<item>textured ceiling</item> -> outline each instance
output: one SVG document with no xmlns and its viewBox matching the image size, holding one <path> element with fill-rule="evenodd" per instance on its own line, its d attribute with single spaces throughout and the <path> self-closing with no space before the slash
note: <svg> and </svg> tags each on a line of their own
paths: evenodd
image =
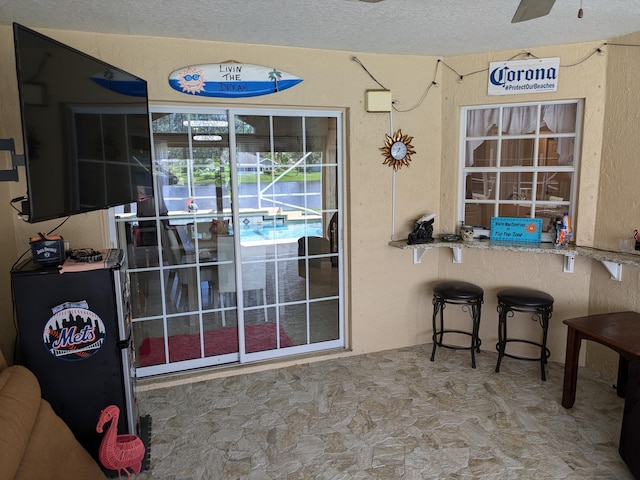
<svg viewBox="0 0 640 480">
<path fill-rule="evenodd" d="M 361 52 L 444 56 L 608 39 L 640 30 L 640 0 L 557 0 L 550 14 L 542 18 L 515 24 L 510 22 L 520 0 L 385 0 L 378 3 L 367 3 L 353 0 L 57 0 L 0 0 L 0 24 L 20 23 L 34 29 L 44 28 L 132 35 L 158 36 L 240 43 L 273 45 Z M 584 13 L 582 20 L 577 14 L 582 2 Z"/>
</svg>

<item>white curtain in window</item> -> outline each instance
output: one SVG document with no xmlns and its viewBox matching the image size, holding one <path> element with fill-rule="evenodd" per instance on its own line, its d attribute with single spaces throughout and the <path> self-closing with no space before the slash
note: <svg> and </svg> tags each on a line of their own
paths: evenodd
<svg viewBox="0 0 640 480">
<path fill-rule="evenodd" d="M 157 162 L 161 160 L 167 160 L 168 158 L 168 144 L 165 142 L 159 142 L 154 145 L 155 161 Z"/>
<path fill-rule="evenodd" d="M 516 135 L 535 132 L 537 121 L 537 106 L 523 106 L 521 107 L 508 107 L 503 109 L 502 132 L 511 135 Z"/>
<path fill-rule="evenodd" d="M 471 110 L 467 112 L 467 137 L 479 137 L 488 135 L 489 132 L 493 125 L 498 125 L 498 109 L 480 109 L 478 110 Z M 469 167 L 474 165 L 474 152 L 485 140 L 468 140 L 466 146 L 466 166 Z"/>
<path fill-rule="evenodd" d="M 521 106 L 519 107 L 507 107 L 503 109 L 502 132 L 507 134 L 514 135 L 531 133 L 535 132 L 537 121 L 537 106 Z M 576 108 L 575 104 L 544 105 L 542 122 L 553 132 L 562 132 L 571 133 L 575 132 Z M 498 124 L 498 109 L 489 109 L 471 110 L 467 112 L 467 137 L 479 137 L 488 135 L 492 126 Z M 574 140 L 573 138 L 557 138 L 559 165 L 572 165 Z M 465 163 L 467 167 L 474 166 L 474 152 L 485 140 L 468 140 L 466 146 L 466 156 Z"/>
<path fill-rule="evenodd" d="M 544 107 L 543 120 L 551 131 L 556 132 L 570 133 L 575 132 L 576 114 L 576 104 L 561 104 L 559 105 L 547 105 Z M 558 161 L 559 165 L 572 165 L 573 161 L 574 138 L 557 138 L 557 152 L 559 156 Z"/>
</svg>

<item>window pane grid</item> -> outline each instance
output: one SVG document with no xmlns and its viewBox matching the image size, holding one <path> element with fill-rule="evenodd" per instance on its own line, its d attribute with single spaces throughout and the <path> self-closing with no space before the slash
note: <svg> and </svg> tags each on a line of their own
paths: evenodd
<svg viewBox="0 0 640 480">
<path fill-rule="evenodd" d="M 463 130 L 461 162 L 461 178 L 463 195 L 460 220 L 467 224 L 488 227 L 491 222 L 491 216 L 543 217 L 543 231 L 549 233 L 543 240 L 550 240 L 555 226 L 556 217 L 561 217 L 566 210 L 573 214 L 573 200 L 575 193 L 575 178 L 577 149 L 579 132 L 577 114 L 582 111 L 579 101 L 557 101 L 468 108 L 463 109 Z"/>
<path fill-rule="evenodd" d="M 118 242 L 127 252 L 127 264 L 131 282 L 132 319 L 138 334 L 136 341 L 138 375 L 145 376 L 222 363 L 253 361 L 344 346 L 342 306 L 340 213 L 341 123 L 339 112 L 301 111 L 229 110 L 183 107 L 187 112 L 158 111 L 152 113 L 156 197 L 144 198 L 115 212 Z M 216 338 L 227 335 L 230 328 L 237 331 L 229 342 L 239 342 L 231 351 L 219 351 Z M 183 356 L 177 345 L 188 341 L 190 348 Z M 276 344 L 260 340 L 277 334 Z"/>
</svg>

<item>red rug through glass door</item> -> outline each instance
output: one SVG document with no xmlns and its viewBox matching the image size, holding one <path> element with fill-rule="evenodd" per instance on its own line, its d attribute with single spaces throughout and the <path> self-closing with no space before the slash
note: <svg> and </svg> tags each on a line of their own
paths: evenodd
<svg viewBox="0 0 640 480">
<path fill-rule="evenodd" d="M 226 327 L 217 330 L 205 331 L 204 336 L 204 350 L 207 357 L 237 352 L 238 348 L 237 327 Z M 277 348 L 276 335 L 276 326 L 272 323 L 245 326 L 245 344 L 247 353 L 270 350 Z M 168 337 L 169 353 L 170 362 L 176 362 L 200 358 L 200 334 L 183 334 Z M 138 366 L 143 367 L 164 364 L 165 360 L 164 337 L 155 337 L 144 339 L 140 345 Z M 281 327 L 279 329 L 280 347 L 288 347 L 293 345 L 292 341 Z"/>
</svg>

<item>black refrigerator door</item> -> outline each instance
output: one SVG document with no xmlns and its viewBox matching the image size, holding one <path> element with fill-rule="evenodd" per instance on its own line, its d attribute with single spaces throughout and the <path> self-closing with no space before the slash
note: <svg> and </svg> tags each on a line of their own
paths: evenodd
<svg viewBox="0 0 640 480">
<path fill-rule="evenodd" d="M 119 335 L 113 270 L 105 269 L 60 274 L 57 270 L 23 271 L 13 271 L 11 275 L 23 363 L 35 374 L 39 381 L 43 398 L 50 402 L 55 412 L 65 421 L 81 444 L 97 459 L 102 435 L 96 432 L 96 426 L 101 410 L 109 405 L 118 405 L 121 413 L 118 424 L 118 433 L 128 432 L 123 381 L 122 360 Z M 86 301 L 86 308 L 78 307 L 65 309 L 57 313 L 52 312 L 53 308 L 67 302 L 79 302 Z"/>
</svg>

